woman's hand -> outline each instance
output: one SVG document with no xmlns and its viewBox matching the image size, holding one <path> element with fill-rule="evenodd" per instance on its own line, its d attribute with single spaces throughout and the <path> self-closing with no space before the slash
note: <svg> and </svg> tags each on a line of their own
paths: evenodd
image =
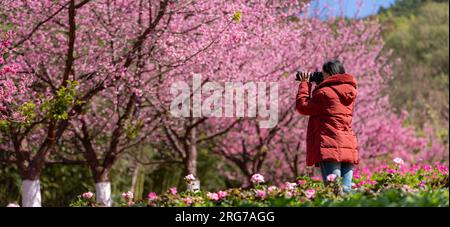
<svg viewBox="0 0 450 227">
<path fill-rule="evenodd" d="M 300 81 L 303 82 L 309 82 L 310 77 L 312 73 L 308 72 L 300 72 Z"/>
</svg>

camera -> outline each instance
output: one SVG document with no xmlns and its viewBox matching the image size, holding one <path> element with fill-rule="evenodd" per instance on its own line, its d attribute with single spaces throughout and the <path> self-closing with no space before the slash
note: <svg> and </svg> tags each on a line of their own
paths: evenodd
<svg viewBox="0 0 450 227">
<path fill-rule="evenodd" d="M 315 71 L 317 72 L 313 72 L 309 79 L 309 82 L 315 82 L 317 84 L 321 83 L 324 79 L 322 72 L 321 72 Z M 300 81 L 300 73 L 302 72 L 298 71 L 297 71 L 296 75 L 296 79 L 294 80 L 299 81 Z"/>
</svg>

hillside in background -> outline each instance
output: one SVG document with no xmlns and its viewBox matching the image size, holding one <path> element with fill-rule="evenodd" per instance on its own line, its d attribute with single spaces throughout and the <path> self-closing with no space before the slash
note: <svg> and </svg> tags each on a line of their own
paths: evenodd
<svg viewBox="0 0 450 227">
<path fill-rule="evenodd" d="M 386 9 L 381 8 L 377 16 L 383 26 L 383 35 L 386 43 L 385 51 L 393 50 L 392 61 L 396 63 L 393 70 L 395 75 L 387 91 L 390 97 L 391 103 L 398 113 L 403 109 L 409 112 L 408 124 L 412 124 L 416 127 L 418 132 L 422 132 L 424 124 L 431 124 L 443 141 L 448 145 L 449 100 L 449 1 L 435 0 L 399 0 L 391 7 Z M 398 58 L 402 59 L 397 63 Z"/>
</svg>

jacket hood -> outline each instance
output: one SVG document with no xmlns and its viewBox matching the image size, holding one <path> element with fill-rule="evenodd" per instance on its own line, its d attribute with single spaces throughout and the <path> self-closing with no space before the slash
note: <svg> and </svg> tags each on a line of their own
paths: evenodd
<svg viewBox="0 0 450 227">
<path fill-rule="evenodd" d="M 345 105 L 347 105 L 353 102 L 356 98 L 356 90 L 357 86 L 355 78 L 352 75 L 348 74 L 338 74 L 331 76 L 326 79 L 319 84 L 316 89 L 318 89 L 324 87 L 331 87 L 337 93 L 339 97 L 341 102 Z"/>
</svg>

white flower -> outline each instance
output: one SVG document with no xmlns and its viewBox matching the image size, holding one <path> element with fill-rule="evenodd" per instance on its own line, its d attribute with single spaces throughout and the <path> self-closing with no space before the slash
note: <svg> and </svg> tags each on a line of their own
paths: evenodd
<svg viewBox="0 0 450 227">
<path fill-rule="evenodd" d="M 298 184 L 294 183 L 286 182 L 285 187 L 286 190 L 294 190 L 297 185 Z"/>
<path fill-rule="evenodd" d="M 10 203 L 6 206 L 9 207 L 19 207 L 21 206 L 15 203 Z"/>
<path fill-rule="evenodd" d="M 188 182 L 195 181 L 195 176 L 192 174 L 190 174 L 186 176 L 185 175 L 184 180 Z"/>
<path fill-rule="evenodd" d="M 254 174 L 251 178 L 251 180 L 254 184 L 263 183 L 264 181 L 264 177 L 260 174 Z"/>
<path fill-rule="evenodd" d="M 398 157 L 394 159 L 393 158 L 394 163 L 396 163 L 398 165 L 404 165 L 404 161 L 400 158 Z"/>
</svg>

